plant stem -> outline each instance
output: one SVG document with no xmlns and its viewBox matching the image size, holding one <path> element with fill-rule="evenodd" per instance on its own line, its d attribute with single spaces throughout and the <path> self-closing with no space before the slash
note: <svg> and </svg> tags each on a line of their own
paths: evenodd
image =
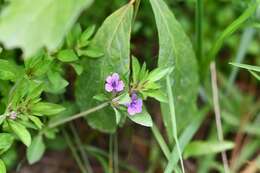
<svg viewBox="0 0 260 173">
<path fill-rule="evenodd" d="M 221 121 L 220 105 L 219 104 L 218 93 L 217 80 L 216 67 L 215 62 L 213 62 L 210 64 L 211 76 L 212 89 L 213 95 L 213 103 L 215 115 L 217 130 L 218 138 L 221 143 L 223 140 L 223 133 Z M 230 172 L 229 169 L 226 152 L 224 151 L 221 152 L 222 158 L 222 159 L 224 166 L 225 173 L 229 173 Z"/>
<path fill-rule="evenodd" d="M 71 151 L 73 156 L 79 167 L 82 173 L 87 173 L 87 172 L 84 166 L 77 153 L 75 147 L 72 142 L 68 134 L 65 129 L 62 129 L 62 132 L 65 139 Z"/>
<path fill-rule="evenodd" d="M 175 112 L 175 108 L 173 95 L 171 87 L 171 82 L 170 77 L 171 76 L 167 75 L 166 80 L 167 89 L 168 99 L 170 109 L 171 119 L 172 126 L 174 138 L 176 145 L 177 149 L 181 164 L 182 170 L 183 173 L 185 173 L 185 172 L 182 156 L 178 140 L 177 131 L 177 126 Z"/>
<path fill-rule="evenodd" d="M 57 122 L 53 122 L 48 125 L 48 128 L 53 128 L 66 123 L 71 121 L 85 116 L 92 113 L 97 111 L 101 109 L 102 109 L 110 104 L 110 102 L 105 102 L 97 106 L 87 110 L 83 112 L 81 112 L 72 116 L 66 118 L 58 121 Z"/>
<path fill-rule="evenodd" d="M 196 50 L 197 57 L 199 61 L 199 63 L 202 63 L 203 59 L 203 44 L 202 39 L 203 41 L 202 35 L 203 15 L 203 3 L 202 1 L 204 0 L 197 0 L 196 7 L 196 47 L 197 45 Z"/>
<path fill-rule="evenodd" d="M 93 173 L 93 171 L 91 167 L 87 156 L 83 147 L 82 141 L 81 140 L 77 132 L 74 124 L 72 123 L 68 124 L 70 125 L 70 128 L 74 137 L 75 141 L 76 144 L 78 149 L 79 149 L 80 154 L 88 172 L 89 173 Z"/>
</svg>

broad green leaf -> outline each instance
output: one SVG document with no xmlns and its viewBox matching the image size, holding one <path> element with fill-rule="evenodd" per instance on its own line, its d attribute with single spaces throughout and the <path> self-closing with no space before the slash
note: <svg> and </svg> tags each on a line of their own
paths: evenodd
<svg viewBox="0 0 260 173">
<path fill-rule="evenodd" d="M 58 53 L 57 57 L 60 61 L 65 62 L 72 62 L 78 60 L 78 57 L 75 52 L 71 49 L 64 49 L 66 50 L 62 50 Z"/>
<path fill-rule="evenodd" d="M 234 147 L 234 143 L 232 142 L 226 141 L 220 142 L 202 141 L 194 141 L 190 143 L 186 146 L 186 147 L 184 151 L 184 158 L 192 157 L 195 156 L 199 156 L 203 155 L 212 154 L 220 152 L 231 149 Z"/>
<path fill-rule="evenodd" d="M 0 158 L 0 173 L 6 173 L 6 168 L 4 163 Z"/>
<path fill-rule="evenodd" d="M 153 126 L 153 122 L 150 115 L 146 110 L 147 109 L 142 109 L 144 110 L 140 113 L 133 115 L 128 115 L 129 119 L 130 119 L 134 122 L 143 126 L 150 127 L 151 127 Z"/>
<path fill-rule="evenodd" d="M 34 115 L 52 115 L 57 114 L 65 110 L 65 108 L 63 106 L 56 104 L 45 102 L 40 102 L 36 104 L 31 107 L 31 110 Z"/>
<path fill-rule="evenodd" d="M 28 147 L 30 146 L 31 142 L 31 136 L 29 132 L 24 126 L 19 123 L 12 120 L 9 120 L 8 123 L 13 132 L 17 135 L 22 142 Z"/>
<path fill-rule="evenodd" d="M 18 1 L 14 0 L 9 2 L 9 3 L 3 10 L 0 17 L 0 41 L 4 43 L 7 48 L 13 48 L 18 47 L 22 48 L 26 57 L 36 53 L 36 51 L 45 46 L 49 51 L 55 50 L 62 42 L 63 38 L 67 33 L 70 29 L 84 8 L 88 7 L 92 2 L 92 0 L 36 0 L 38 1 L 22 0 Z"/>
<path fill-rule="evenodd" d="M 161 68 L 173 68 L 173 72 L 171 74 L 172 88 L 175 102 L 176 112 L 176 116 L 178 127 L 178 129 L 182 129 L 188 124 L 190 119 L 193 115 L 195 109 L 195 105 L 198 91 L 198 71 L 197 64 L 195 56 L 192 45 L 189 39 L 186 35 L 178 21 L 176 19 L 174 15 L 170 10 L 164 0 L 150 0 L 155 17 L 156 21 L 159 38 L 159 55 L 158 66 Z M 163 115 L 163 119 L 167 130 L 168 136 L 171 142 L 173 141 L 173 137 L 170 117 L 168 104 L 161 104 Z M 165 92 L 166 94 L 166 87 Z"/>
<path fill-rule="evenodd" d="M 14 136 L 10 134 L 6 133 L 0 133 L 0 154 L 4 153 L 6 151 L 10 148 L 13 143 L 14 139 Z"/>
<path fill-rule="evenodd" d="M 102 50 L 104 55 L 97 59 L 92 59 L 88 58 L 83 61 L 85 71 L 82 74 L 77 80 L 76 89 L 76 95 L 77 103 L 82 111 L 97 105 L 100 103 L 98 101 L 93 99 L 93 96 L 105 92 L 104 85 L 106 77 L 112 73 L 117 72 L 121 77 L 125 74 L 129 73 L 129 69 L 130 41 L 130 35 L 133 11 L 133 5 L 129 3 L 113 13 L 108 17 L 106 19 L 95 35 L 90 46 L 91 47 L 97 47 Z M 100 110 L 86 117 L 90 126 L 98 129 L 105 132 L 114 132 L 116 128 L 116 119 L 112 108 L 105 108 L 107 109 Z"/>
<path fill-rule="evenodd" d="M 42 157 L 44 153 L 46 148 L 41 135 L 36 136 L 34 139 L 33 139 L 31 144 L 29 148 L 27 148 L 27 152 L 26 155 L 28 160 L 30 164 L 33 164 L 39 161 Z"/>
</svg>

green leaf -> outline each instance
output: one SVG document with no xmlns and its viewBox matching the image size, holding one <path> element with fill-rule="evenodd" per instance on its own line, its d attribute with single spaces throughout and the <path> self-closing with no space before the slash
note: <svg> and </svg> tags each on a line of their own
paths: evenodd
<svg viewBox="0 0 260 173">
<path fill-rule="evenodd" d="M 4 163 L 0 158 L 0 172 L 2 173 L 6 173 L 6 168 Z"/>
<path fill-rule="evenodd" d="M 133 115 L 128 115 L 129 119 L 130 119 L 134 122 L 143 126 L 150 127 L 154 126 L 153 125 L 153 122 L 150 115 L 146 110 L 146 109 L 143 108 L 143 111 L 140 113 Z"/>
<path fill-rule="evenodd" d="M 154 90 L 150 91 L 144 92 L 147 93 L 147 96 L 151 97 L 161 102 L 166 103 L 168 102 L 167 95 L 166 97 L 165 93 L 160 90 L 159 90 L 152 91 Z"/>
<path fill-rule="evenodd" d="M 3 123 L 6 118 L 6 116 L 2 115 L 0 115 L 0 125 Z"/>
<path fill-rule="evenodd" d="M 10 148 L 13 143 L 14 139 L 14 136 L 10 134 L 6 133 L 0 133 L 0 154 L 4 153 L 6 151 Z"/>
<path fill-rule="evenodd" d="M 94 33 L 95 31 L 95 27 L 94 25 L 90 27 L 89 27 L 81 34 L 79 42 L 80 47 L 83 47 L 88 45 L 89 41 L 89 40 Z"/>
<path fill-rule="evenodd" d="M 57 57 L 60 61 L 65 62 L 72 62 L 78 60 L 78 57 L 72 49 L 64 49 L 66 50 L 62 50 L 58 53 Z"/>
<path fill-rule="evenodd" d="M 122 105 L 126 105 L 124 104 L 132 102 L 131 101 L 131 99 L 128 92 L 127 92 L 123 94 L 122 94 L 118 97 L 118 101 L 117 102 Z"/>
<path fill-rule="evenodd" d="M 203 63 L 202 69 L 201 67 L 202 73 L 202 75 L 205 75 L 207 73 L 204 71 L 208 70 L 209 65 L 211 61 L 215 59 L 225 40 L 227 38 L 240 28 L 244 22 L 248 19 L 254 14 L 259 2 L 252 2 L 244 12 L 235 20 L 218 36 L 216 41 L 214 43 L 209 53 L 208 57 Z"/>
<path fill-rule="evenodd" d="M 30 115 L 28 116 L 31 121 L 40 129 L 42 128 L 43 124 L 39 118 L 35 116 Z"/>
<path fill-rule="evenodd" d="M 8 120 L 8 123 L 13 132 L 17 135 L 22 142 L 28 147 L 30 146 L 31 142 L 31 136 L 29 132 L 24 126 L 19 123 L 12 120 Z"/>
<path fill-rule="evenodd" d="M 148 78 L 146 79 L 150 82 L 155 82 L 166 76 L 170 71 L 170 68 L 167 68 L 163 67 L 161 68 L 157 68 L 150 72 Z"/>
<path fill-rule="evenodd" d="M 139 62 L 136 57 L 132 57 L 132 71 L 133 75 L 132 73 L 133 78 L 133 82 L 136 83 L 138 82 L 139 78 L 139 73 L 141 68 Z"/>
<path fill-rule="evenodd" d="M 97 47 L 102 50 L 104 55 L 97 59 L 86 58 L 83 62 L 85 71 L 82 74 L 78 79 L 76 85 L 76 97 L 77 103 L 82 111 L 97 105 L 100 103 L 92 97 L 105 91 L 104 86 L 105 80 L 107 76 L 114 72 L 116 72 L 122 76 L 129 73 L 129 69 L 130 41 L 130 36 L 132 19 L 133 11 L 133 5 L 129 3 L 113 13 L 108 17 L 106 19 L 95 35 L 90 46 L 91 47 Z M 86 117 L 90 126 L 105 132 L 114 132 L 116 129 L 116 119 L 112 108 L 106 108 L 96 112 Z"/>
<path fill-rule="evenodd" d="M 236 63 L 230 63 L 231 65 L 242 68 L 253 71 L 260 72 L 260 66 L 256 66 L 244 64 Z"/>
<path fill-rule="evenodd" d="M 63 106 L 56 104 L 45 102 L 40 102 L 36 104 L 31 107 L 31 110 L 34 115 L 52 115 L 57 114 L 65 110 L 65 108 Z"/>
<path fill-rule="evenodd" d="M 83 69 L 82 65 L 74 63 L 70 65 L 74 68 L 75 72 L 76 70 L 77 75 L 81 75 L 83 71 Z"/>
<path fill-rule="evenodd" d="M 163 0 L 150 0 L 155 17 L 159 38 L 159 55 L 158 66 L 161 68 L 173 68 L 173 72 L 171 74 L 172 87 L 175 103 L 178 129 L 182 129 L 186 126 L 193 115 L 198 92 L 198 69 L 196 60 L 192 45 L 189 39 L 186 35 L 178 21 L 176 19 L 174 15 L 170 10 L 167 5 Z M 171 118 L 168 104 L 161 104 L 161 108 L 163 113 L 163 120 L 167 130 L 169 139 L 173 144 L 173 138 L 171 122 Z M 163 90 L 166 94 L 166 88 L 165 82 L 163 82 L 164 86 Z"/>
<path fill-rule="evenodd" d="M 35 1 L 11 1 L 8 5 L 2 12 L 0 18 L 1 23 L 0 24 L 0 41 L 4 43 L 7 48 L 12 48 L 19 47 L 23 49 L 25 57 L 29 56 L 33 54 L 42 47 L 46 47 L 50 51 L 55 50 L 61 43 L 64 37 L 73 25 L 77 18 L 81 14 L 82 10 L 91 4 L 92 0 L 39 0 Z"/>
<path fill-rule="evenodd" d="M 66 81 L 58 71 L 49 71 L 47 75 L 50 82 L 48 86 L 46 83 L 45 91 L 56 94 L 60 94 L 60 93 L 64 92 L 66 85 L 67 87 L 69 83 Z"/>
<path fill-rule="evenodd" d="M 5 80 L 13 80 L 17 77 L 17 73 L 18 73 L 16 69 L 15 65 L 11 64 L 10 62 L 6 60 L 0 59 L 0 79 Z"/>
<path fill-rule="evenodd" d="M 249 70 L 249 71 L 256 79 L 260 81 L 260 74 L 259 76 L 256 72 Z"/>
<path fill-rule="evenodd" d="M 198 141 L 194 141 L 190 143 L 186 146 L 186 147 L 184 151 L 184 158 L 187 158 L 195 156 L 199 156 L 203 155 L 212 154 L 220 152 L 231 149 L 234 147 L 234 143 L 232 142 L 227 141 L 219 142 Z"/>
<path fill-rule="evenodd" d="M 91 47 L 93 48 L 87 48 L 83 50 L 79 50 L 76 52 L 80 55 L 78 56 L 84 56 L 92 58 L 98 58 L 103 56 L 104 55 L 103 50 L 102 52 L 99 48 L 95 48 Z"/>
<path fill-rule="evenodd" d="M 76 44 L 78 40 L 79 39 L 82 32 L 82 29 L 79 23 L 76 23 L 72 28 L 68 34 L 67 35 L 66 39 L 66 43 L 68 47 L 73 48 Z"/>
<path fill-rule="evenodd" d="M 101 93 L 103 94 L 100 94 L 93 96 L 93 99 L 100 101 L 104 101 L 109 99 L 108 98 L 105 94 Z"/>
<path fill-rule="evenodd" d="M 117 110 L 114 106 L 113 109 L 115 112 L 116 119 L 116 123 L 119 124 L 122 116 L 119 110 Z"/>
<path fill-rule="evenodd" d="M 27 148 L 27 152 L 26 155 L 28 160 L 30 164 L 33 164 L 39 161 L 42 157 L 44 153 L 46 148 L 41 135 L 36 136 L 34 139 L 33 139 L 31 144 L 29 148 Z"/>
</svg>

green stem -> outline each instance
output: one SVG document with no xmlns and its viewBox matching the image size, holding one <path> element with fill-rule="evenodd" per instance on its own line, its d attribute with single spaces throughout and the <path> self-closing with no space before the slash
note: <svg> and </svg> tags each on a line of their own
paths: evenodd
<svg viewBox="0 0 260 173">
<path fill-rule="evenodd" d="M 73 144 L 70 137 L 69 136 L 65 129 L 62 129 L 62 132 L 65 139 L 71 151 L 74 158 L 78 165 L 80 170 L 81 170 L 82 173 L 87 173 L 87 172 L 82 162 L 79 157 Z"/>
<path fill-rule="evenodd" d="M 74 135 L 75 142 L 77 146 L 77 147 L 79 150 L 80 154 L 88 172 L 89 173 L 93 173 L 93 171 L 91 167 L 87 156 L 83 147 L 82 141 L 81 140 L 76 130 L 75 126 L 71 123 L 69 124 L 70 126 L 70 128 L 72 132 L 73 137 Z"/>
<path fill-rule="evenodd" d="M 202 29 L 203 21 L 202 23 L 203 17 L 203 3 L 202 1 L 204 0 L 197 0 L 196 9 L 196 47 L 197 45 L 196 50 L 197 57 L 199 61 L 200 64 L 203 60 L 203 44 L 202 39 L 203 41 L 202 34 Z"/>
<path fill-rule="evenodd" d="M 177 149 L 181 164 L 182 170 L 183 173 L 185 173 L 185 172 L 182 156 L 178 140 L 177 132 L 177 128 L 175 109 L 174 100 L 172 91 L 171 84 L 170 76 L 168 75 L 167 74 L 166 81 L 167 89 L 168 99 L 170 111 L 171 117 L 171 121 L 172 127 L 174 138 L 176 145 Z"/>
<path fill-rule="evenodd" d="M 63 119 L 55 122 L 51 122 L 48 126 L 48 128 L 53 128 L 66 123 L 71 121 L 85 116 L 92 113 L 104 108 L 105 107 L 111 104 L 109 103 L 111 102 L 105 102 L 97 106 L 92 108 L 80 113 L 74 115 Z"/>
</svg>

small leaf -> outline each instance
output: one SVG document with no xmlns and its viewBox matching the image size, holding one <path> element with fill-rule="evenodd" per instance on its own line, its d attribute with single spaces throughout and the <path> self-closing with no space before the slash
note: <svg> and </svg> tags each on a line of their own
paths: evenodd
<svg viewBox="0 0 260 173">
<path fill-rule="evenodd" d="M 78 50 L 79 57 L 80 56 L 86 56 L 92 58 L 98 58 L 104 55 L 104 53 L 100 50 L 97 48 L 95 48 L 91 47 L 93 48 L 89 48 L 82 50 Z"/>
<path fill-rule="evenodd" d="M 6 173 L 6 168 L 4 163 L 0 158 L 0 173 Z"/>
<path fill-rule="evenodd" d="M 42 128 L 43 124 L 39 118 L 35 116 L 30 115 L 28 116 L 31 121 L 40 129 Z"/>
<path fill-rule="evenodd" d="M 8 120 L 8 123 L 13 132 L 17 135 L 22 142 L 28 147 L 30 146 L 31 142 L 31 136 L 29 132 L 24 126 L 19 123 L 12 120 Z"/>
<path fill-rule="evenodd" d="M 117 110 L 114 106 L 113 109 L 115 112 L 116 119 L 116 123 L 119 124 L 122 116 L 119 110 Z"/>
<path fill-rule="evenodd" d="M 10 148 L 13 143 L 14 139 L 14 136 L 8 133 L 0 133 L 0 154 L 4 153 L 6 151 Z"/>
<path fill-rule="evenodd" d="M 159 80 L 168 74 L 169 74 L 170 70 L 171 72 L 170 68 L 160 67 L 162 68 L 157 68 L 150 72 L 147 80 L 150 82 L 155 82 Z"/>
<path fill-rule="evenodd" d="M 75 52 L 71 49 L 64 49 L 66 50 L 62 50 L 58 53 L 57 57 L 60 61 L 65 62 L 72 62 L 78 60 L 78 57 Z"/>
<path fill-rule="evenodd" d="M 2 115 L 0 115 L 0 125 L 3 123 L 6 118 L 6 116 Z"/>
<path fill-rule="evenodd" d="M 77 75 L 81 75 L 83 71 L 83 69 L 82 65 L 74 63 L 70 65 L 74 68 L 75 72 L 76 70 Z"/>
<path fill-rule="evenodd" d="M 153 123 L 149 113 L 144 109 L 143 109 L 142 113 L 137 114 L 133 115 L 128 115 L 129 118 L 134 122 L 143 126 L 150 127 L 154 126 L 153 125 Z"/>
<path fill-rule="evenodd" d="M 164 94 L 165 93 L 160 90 L 155 90 L 153 91 L 154 90 L 150 91 L 144 92 L 147 93 L 147 96 L 151 97 L 161 102 L 167 103 L 168 101 L 167 96 Z"/>
<path fill-rule="evenodd" d="M 125 93 L 123 94 L 118 97 L 118 101 L 117 102 L 122 105 L 126 105 L 124 104 L 132 102 L 131 101 L 131 99 L 128 93 Z"/>
<path fill-rule="evenodd" d="M 41 135 L 36 136 L 34 139 L 33 139 L 31 144 L 29 148 L 27 148 L 27 152 L 26 155 L 28 160 L 30 164 L 33 164 L 39 161 L 42 157 L 44 153 L 46 148 Z"/>
<path fill-rule="evenodd" d="M 186 147 L 184 151 L 184 158 L 192 157 L 195 156 L 199 156 L 203 155 L 212 154 L 220 152 L 231 149 L 234 147 L 234 143 L 233 142 L 225 141 L 221 142 L 217 142 L 199 141 L 195 141 L 190 143 L 186 146 Z"/>
<path fill-rule="evenodd" d="M 95 31 L 95 27 L 94 25 L 90 27 L 89 27 L 81 34 L 79 42 L 80 47 L 82 47 L 87 46 L 87 45 L 89 42 L 89 40 L 94 33 Z"/>
<path fill-rule="evenodd" d="M 65 110 L 65 108 L 63 106 L 56 104 L 45 102 L 40 102 L 36 104 L 31 108 L 31 110 L 34 115 L 52 115 L 57 114 Z"/>
<path fill-rule="evenodd" d="M 82 31 L 81 27 L 79 23 L 76 23 L 72 28 L 68 34 L 67 33 L 66 42 L 68 47 L 72 47 L 75 46 L 75 45 L 77 41 L 80 37 Z"/>
<path fill-rule="evenodd" d="M 103 101 L 108 100 L 107 96 L 104 94 L 100 94 L 93 96 L 93 99 L 100 101 Z"/>
<path fill-rule="evenodd" d="M 133 78 L 133 82 L 136 83 L 137 83 L 139 79 L 139 75 L 140 69 L 141 68 L 139 62 L 136 57 L 132 57 L 132 71 L 133 75 L 132 73 Z"/>
</svg>

